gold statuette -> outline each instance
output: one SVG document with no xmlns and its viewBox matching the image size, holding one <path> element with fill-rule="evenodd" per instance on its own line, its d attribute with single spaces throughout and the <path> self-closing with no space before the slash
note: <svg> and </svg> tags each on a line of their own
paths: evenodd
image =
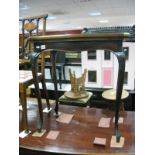
<svg viewBox="0 0 155 155">
<path fill-rule="evenodd" d="M 78 99 L 88 97 L 89 93 L 85 90 L 85 82 L 87 70 L 85 68 L 84 72 L 81 77 L 77 78 L 76 79 L 75 70 L 72 75 L 70 68 L 69 71 L 69 72 L 71 84 L 71 91 L 65 92 L 65 93 L 64 95 L 69 98 L 74 99 Z"/>
</svg>

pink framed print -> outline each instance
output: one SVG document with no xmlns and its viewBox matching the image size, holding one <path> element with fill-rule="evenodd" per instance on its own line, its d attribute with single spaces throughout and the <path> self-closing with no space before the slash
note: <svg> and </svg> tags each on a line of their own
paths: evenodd
<svg viewBox="0 0 155 155">
<path fill-rule="evenodd" d="M 112 76 L 113 70 L 112 68 L 103 68 L 103 86 L 112 86 L 112 81 L 113 83 L 112 79 L 113 80 Z"/>
</svg>

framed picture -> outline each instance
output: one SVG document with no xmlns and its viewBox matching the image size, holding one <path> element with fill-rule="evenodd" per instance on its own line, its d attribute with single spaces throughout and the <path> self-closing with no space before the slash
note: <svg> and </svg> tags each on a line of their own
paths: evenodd
<svg viewBox="0 0 155 155">
<path fill-rule="evenodd" d="M 111 56 L 110 51 L 105 50 L 104 53 L 104 60 L 110 60 L 111 58 Z"/>
<path fill-rule="evenodd" d="M 88 82 L 97 82 L 96 78 L 97 80 L 97 73 L 94 69 L 93 71 L 88 70 Z"/>
<path fill-rule="evenodd" d="M 96 51 L 94 50 L 90 51 L 88 51 L 88 60 L 96 60 Z"/>
<path fill-rule="evenodd" d="M 79 51 L 73 53 L 71 52 L 65 52 L 65 55 L 66 63 L 79 62 L 80 64 L 81 60 L 81 52 L 77 52 Z"/>
<path fill-rule="evenodd" d="M 103 76 L 103 86 L 112 86 L 112 81 L 113 81 L 112 77 L 113 73 L 112 75 L 113 71 L 112 68 L 103 68 L 103 74 L 102 72 Z"/>
</svg>

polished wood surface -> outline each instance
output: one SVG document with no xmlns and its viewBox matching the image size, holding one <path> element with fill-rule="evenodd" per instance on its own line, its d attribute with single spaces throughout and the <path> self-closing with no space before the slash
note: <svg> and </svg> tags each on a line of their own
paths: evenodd
<svg viewBox="0 0 155 155">
<path fill-rule="evenodd" d="M 36 45 L 43 44 L 41 45 L 46 44 L 47 48 L 55 49 L 59 51 L 64 51 L 68 52 L 69 51 L 73 52 L 96 49 L 109 49 L 115 52 L 116 51 L 122 51 L 122 41 L 128 39 L 128 37 L 131 35 L 128 33 L 103 33 L 101 34 L 77 34 L 55 35 L 34 36 L 29 37 L 27 40 L 27 44 L 30 42 L 34 43 Z"/>
<path fill-rule="evenodd" d="M 114 136 L 114 124 L 111 119 L 110 128 L 99 128 L 98 123 L 101 117 L 109 117 L 114 118 L 114 112 L 102 109 L 90 108 L 86 108 L 76 107 L 72 106 L 60 105 L 60 111 L 65 113 L 74 114 L 72 121 L 68 124 L 58 123 L 52 113 L 48 115 L 49 114 L 44 114 L 44 124 L 43 129 L 46 129 L 46 132 L 41 138 L 37 137 L 33 137 L 32 135 L 36 130 L 36 121 L 38 116 L 37 109 L 36 105 L 34 104 L 29 106 L 28 115 L 30 130 L 33 132 L 27 137 L 23 139 L 19 138 L 20 151 L 24 152 L 25 151 L 38 154 L 52 154 L 56 153 L 61 154 L 104 154 L 102 155 L 112 154 L 119 155 L 117 154 L 125 155 L 134 154 L 135 146 L 134 148 L 135 143 L 134 124 L 134 112 L 120 112 L 120 114 L 124 119 L 124 123 L 120 125 L 121 132 L 123 137 L 125 137 L 125 143 L 123 148 L 110 148 L 110 141 L 113 134 Z M 56 130 L 60 131 L 60 133 L 56 140 L 50 140 L 46 138 L 46 137 L 50 130 Z M 93 144 L 95 137 L 106 138 L 107 142 L 106 146 L 98 146 Z M 20 130 L 22 127 L 20 125 Z"/>
</svg>

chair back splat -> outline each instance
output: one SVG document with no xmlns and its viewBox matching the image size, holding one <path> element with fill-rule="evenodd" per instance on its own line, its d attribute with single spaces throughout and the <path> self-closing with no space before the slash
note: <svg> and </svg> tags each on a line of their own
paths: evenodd
<svg viewBox="0 0 155 155">
<path fill-rule="evenodd" d="M 27 50 L 25 46 L 26 40 L 27 38 L 33 35 L 37 35 L 35 36 L 41 35 L 45 35 L 46 33 L 46 22 L 48 15 L 49 14 L 44 14 L 44 15 L 29 17 L 19 19 L 20 22 L 22 22 L 22 45 L 21 49 L 22 53 L 21 54 L 21 58 L 24 58 L 26 56 L 27 52 L 31 52 L 33 49 L 32 45 L 30 44 L 29 43 L 28 48 Z M 42 29 L 41 26 L 41 24 L 42 25 Z M 42 21 L 42 24 L 41 23 Z"/>
</svg>

